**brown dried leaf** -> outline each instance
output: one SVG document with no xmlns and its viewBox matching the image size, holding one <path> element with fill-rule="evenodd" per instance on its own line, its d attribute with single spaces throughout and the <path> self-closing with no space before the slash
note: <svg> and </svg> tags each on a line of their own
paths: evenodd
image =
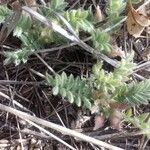
<svg viewBox="0 0 150 150">
<path fill-rule="evenodd" d="M 130 34 L 134 36 L 135 37 L 140 37 L 140 36 L 143 31 L 145 27 L 140 25 L 139 22 L 138 24 L 134 17 L 132 10 L 133 9 L 129 9 L 126 22 L 127 24 L 127 29 L 129 33 Z"/>
<path fill-rule="evenodd" d="M 136 11 L 133 7 L 131 3 L 131 0 L 129 0 L 129 5 L 127 18 L 126 22 L 127 20 L 127 29 L 129 33 L 135 37 L 139 37 L 143 31 L 146 26 L 147 28 L 150 24 L 150 18 L 147 16 L 146 15 L 145 11 L 141 10 L 143 11 Z"/>
<path fill-rule="evenodd" d="M 134 18 L 135 18 L 136 22 L 142 26 L 146 27 L 150 25 L 150 21 L 149 17 L 148 17 L 141 13 L 136 11 L 133 7 L 132 9 L 132 13 Z"/>
<path fill-rule="evenodd" d="M 123 57 L 125 56 L 125 52 L 123 51 L 115 44 L 116 45 L 112 45 L 112 50 L 110 54 L 110 58 L 111 56 L 113 58 L 118 56 Z"/>
</svg>

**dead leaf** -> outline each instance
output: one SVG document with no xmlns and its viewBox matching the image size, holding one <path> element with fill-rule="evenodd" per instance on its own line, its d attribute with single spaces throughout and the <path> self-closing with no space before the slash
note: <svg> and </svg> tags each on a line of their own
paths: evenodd
<svg viewBox="0 0 150 150">
<path fill-rule="evenodd" d="M 95 118 L 94 126 L 93 130 L 96 130 L 104 126 L 104 116 L 100 115 L 96 115 Z"/>
<path fill-rule="evenodd" d="M 112 50 L 110 54 L 110 57 L 113 58 L 119 56 L 122 58 L 123 57 L 125 57 L 125 52 L 123 51 L 115 44 L 116 45 L 112 45 Z"/>
<path fill-rule="evenodd" d="M 127 24 L 127 29 L 129 33 L 130 34 L 135 37 L 136 37 L 136 38 L 140 36 L 143 31 L 145 27 L 140 25 L 141 24 L 137 23 L 132 12 L 132 9 L 129 9 L 126 22 Z"/>
<path fill-rule="evenodd" d="M 138 12 L 144 15 L 145 16 L 150 17 L 150 3 L 148 3 L 148 4 L 141 8 Z M 150 18 L 149 17 L 149 19 L 150 19 Z"/>
<path fill-rule="evenodd" d="M 132 12 L 133 16 L 137 23 L 141 25 L 141 26 L 148 27 L 150 25 L 150 21 L 149 17 L 146 16 L 138 11 L 138 12 L 133 8 L 132 7 Z"/>
<path fill-rule="evenodd" d="M 104 19 L 104 15 L 103 15 L 101 10 L 98 4 L 96 8 L 95 18 L 97 22 L 102 22 Z"/>
<path fill-rule="evenodd" d="M 143 31 L 146 26 L 147 28 L 150 24 L 150 19 L 147 15 L 146 17 L 146 13 L 143 12 L 145 11 L 138 12 L 140 11 L 136 11 L 133 7 L 131 3 L 131 0 L 129 0 L 128 10 L 127 21 L 126 19 L 127 25 L 127 29 L 129 33 L 135 37 L 139 37 Z"/>
</svg>

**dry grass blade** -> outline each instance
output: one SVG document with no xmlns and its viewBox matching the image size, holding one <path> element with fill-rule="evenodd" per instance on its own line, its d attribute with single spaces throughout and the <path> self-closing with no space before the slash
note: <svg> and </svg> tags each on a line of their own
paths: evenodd
<svg viewBox="0 0 150 150">
<path fill-rule="evenodd" d="M 13 104 L 26 111 L 31 113 L 32 114 L 33 114 L 32 111 L 31 111 L 25 107 L 15 100 L 13 98 Z M 10 101 L 12 101 L 11 97 L 9 97 L 9 96 L 5 94 L 0 91 L 0 96 L 1 96 L 6 99 Z"/>
<path fill-rule="evenodd" d="M 34 53 L 40 60 L 51 72 L 55 75 L 56 73 L 44 60 L 40 57 L 41 56 L 36 53 Z"/>
<path fill-rule="evenodd" d="M 102 147 L 112 150 L 123 150 L 123 149 L 112 145 L 101 141 L 85 135 L 81 133 L 79 133 L 75 131 L 61 126 L 51 122 L 45 121 L 47 120 L 40 119 L 40 118 L 29 115 L 26 113 L 19 111 L 15 109 L 2 104 L 0 104 L 0 110 L 5 111 L 6 111 L 15 115 L 23 119 L 26 118 L 26 120 L 28 120 L 43 126 L 56 130 L 62 133 L 63 134 L 67 135 L 72 136 L 81 140 L 84 141 L 97 145 L 101 147 Z"/>
<path fill-rule="evenodd" d="M 148 61 L 144 63 L 136 66 L 134 68 L 134 72 L 136 72 L 143 69 L 148 68 L 150 68 L 150 61 Z"/>
<path fill-rule="evenodd" d="M 51 22 L 46 18 L 35 11 L 34 11 L 30 8 L 26 6 L 22 7 L 22 9 L 30 14 L 35 18 L 43 23 L 54 30 L 55 31 L 59 33 L 68 39 L 75 42 L 76 41 L 77 41 L 76 37 L 75 37 L 71 35 L 65 30 L 61 27 L 55 23 L 53 22 Z"/>
<path fill-rule="evenodd" d="M 0 84 L 3 85 L 10 85 L 8 84 L 13 85 L 20 85 L 24 84 L 29 85 L 34 85 L 38 86 L 41 85 L 45 85 L 45 83 L 43 82 L 34 82 L 26 81 L 22 81 L 8 80 L 0 80 Z"/>
<path fill-rule="evenodd" d="M 77 150 L 74 148 L 70 145 L 61 139 L 56 136 L 45 129 L 41 127 L 35 123 L 27 119 L 25 119 L 28 123 L 34 126 L 40 130 L 41 131 L 45 133 L 59 142 L 63 144 L 72 150 Z"/>
</svg>

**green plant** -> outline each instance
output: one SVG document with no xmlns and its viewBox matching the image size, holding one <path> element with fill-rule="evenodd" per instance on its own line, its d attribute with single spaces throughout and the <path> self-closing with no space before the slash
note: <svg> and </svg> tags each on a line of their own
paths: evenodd
<svg viewBox="0 0 150 150">
<path fill-rule="evenodd" d="M 99 90 L 101 90 L 109 94 L 109 93 L 111 94 L 115 91 L 117 87 L 120 87 L 123 83 L 124 85 L 125 80 L 127 80 L 128 76 L 132 71 L 133 66 L 134 68 L 134 63 L 132 62 L 133 56 L 134 55 L 130 55 L 130 57 L 122 58 L 122 59 L 118 64 L 117 68 L 115 68 L 113 72 L 107 72 L 102 68 L 103 64 L 102 62 L 99 62 L 93 66 L 93 76 L 94 74 L 93 81 L 94 79 L 93 83 L 95 83 L 95 87 Z"/>
<path fill-rule="evenodd" d="M 131 57 L 130 57 L 126 59 L 125 58 L 121 60 L 117 68 L 112 72 L 107 72 L 102 68 L 103 64 L 104 63 L 98 63 L 93 66 L 93 75 L 87 80 L 82 80 L 78 78 L 74 78 L 73 75 L 67 76 L 64 72 L 60 75 L 56 74 L 54 77 L 49 75 L 47 75 L 47 81 L 53 88 L 53 94 L 55 95 L 59 94 L 63 97 L 68 99 L 71 103 L 75 102 L 78 106 L 82 106 L 82 102 L 83 100 L 85 107 L 88 99 L 88 106 L 91 101 L 92 100 L 95 104 L 101 106 L 99 107 L 106 107 L 106 109 L 104 108 L 102 109 L 105 110 L 108 108 L 110 109 L 110 103 L 120 103 L 127 104 L 131 106 L 142 104 L 147 104 L 150 99 L 149 100 L 150 94 L 150 80 L 142 81 L 144 82 L 136 83 L 132 82 L 128 84 L 126 82 L 130 78 L 127 78 L 130 74 L 134 65 L 132 61 L 131 62 Z M 88 108 L 90 108 L 89 105 Z"/>
<path fill-rule="evenodd" d="M 78 77 L 75 78 L 71 73 L 68 77 L 64 71 L 61 75 L 57 74 L 53 77 L 52 75 L 47 74 L 46 76 L 46 80 L 48 84 L 48 85 L 52 86 L 52 89 L 53 95 L 57 95 L 60 94 L 63 98 L 67 99 L 70 103 L 75 103 L 78 107 L 83 106 L 90 109 L 91 107 L 91 102 L 90 98 L 91 93 L 90 86 L 85 82 L 87 81 L 82 80 Z"/>
<path fill-rule="evenodd" d="M 122 103 L 127 103 L 131 106 L 143 104 L 148 104 L 148 103 L 150 100 L 150 80 L 147 80 L 143 81 L 139 83 L 133 82 L 129 84 L 125 84 L 119 88 L 117 88 L 117 93 L 115 97 L 113 98 L 116 100 Z"/>
<path fill-rule="evenodd" d="M 110 35 L 101 31 L 100 29 L 95 29 L 94 26 L 94 18 L 91 9 L 85 10 L 80 8 L 75 10 L 64 10 L 66 9 L 68 4 L 63 0 L 53 0 L 45 6 L 44 6 L 38 8 L 38 12 L 45 16 L 53 22 L 54 22 L 62 26 L 67 30 L 68 30 L 65 26 L 65 24 L 60 18 L 57 14 L 61 15 L 72 27 L 75 32 L 79 35 L 80 30 L 81 31 L 88 32 L 92 37 L 92 41 L 95 48 L 103 53 L 108 54 L 111 52 L 110 37 Z M 22 47 L 20 48 L 19 48 L 18 52 L 12 52 L 12 56 L 6 52 L 6 57 L 5 63 L 9 63 L 13 62 L 17 65 L 22 62 L 24 62 L 23 63 L 27 61 L 29 56 L 39 48 L 43 48 L 46 44 L 51 43 L 60 43 L 68 42 L 62 36 L 47 27 L 43 26 L 40 22 L 33 21 L 27 16 L 23 14 L 22 15 L 16 27 L 13 32 L 13 35 L 19 37 L 22 43 Z M 112 19 L 111 15 L 113 16 L 115 12 L 115 10 L 117 7 L 118 17 L 121 10 L 121 5 L 123 5 L 122 1 L 118 2 L 110 1 L 108 7 L 108 16 L 110 16 L 107 22 Z M 5 6 L 0 6 L 0 12 L 1 24 L 12 12 L 12 10 L 10 10 Z"/>
<path fill-rule="evenodd" d="M 122 19 L 122 15 L 120 15 L 123 10 L 124 10 L 126 2 L 125 4 L 124 0 L 116 0 L 118 1 L 114 0 L 109 0 L 107 10 L 106 10 L 108 17 L 108 24 L 111 25 L 115 24 L 117 22 L 121 19 Z"/>
<path fill-rule="evenodd" d="M 51 0 L 51 2 L 48 2 L 46 6 L 40 8 L 39 11 L 42 15 L 48 17 L 46 18 L 55 19 L 59 19 L 55 16 L 54 12 L 61 14 L 64 14 L 65 10 L 66 6 L 67 8 L 68 3 L 63 0 Z"/>
<path fill-rule="evenodd" d="M 150 122 L 150 118 L 149 120 L 150 114 L 148 113 L 144 113 L 137 116 L 132 116 L 131 117 L 132 113 L 128 113 L 128 112 L 124 114 L 124 121 L 129 122 L 127 123 L 132 123 L 135 127 L 140 129 L 144 135 L 145 134 L 150 140 L 150 124 L 149 126 Z"/>
<path fill-rule="evenodd" d="M 68 3 L 63 0 L 52 0 L 49 6 L 50 6 L 51 9 L 57 12 L 64 12 L 65 8 L 67 7 Z"/>
<path fill-rule="evenodd" d="M 5 6 L 0 5 L 0 23 L 3 23 L 5 21 L 5 17 L 6 18 L 12 13 L 11 10 L 9 10 L 7 6 L 3 5 Z"/>
<path fill-rule="evenodd" d="M 79 33 L 80 30 L 81 32 L 81 30 L 89 32 L 89 33 L 94 31 L 94 27 L 90 19 L 89 20 L 90 12 L 89 10 L 77 9 L 79 10 L 75 10 L 67 11 L 65 12 L 64 16 L 66 19 L 77 33 Z"/>
<path fill-rule="evenodd" d="M 147 96 L 150 96 L 146 93 L 148 93 L 149 81 L 142 82 L 138 84 L 132 84 L 134 83 L 127 84 L 126 81 L 128 81 L 128 76 L 132 71 L 133 65 L 132 61 L 133 59 L 133 55 L 130 57 L 122 58 L 117 67 L 113 72 L 109 72 L 105 71 L 102 67 L 104 63 L 98 63 L 93 66 L 93 74 L 88 83 L 78 78 L 76 79 L 71 76 L 67 77 L 64 72 L 62 75 L 57 75 L 54 77 L 48 78 L 57 82 L 50 82 L 54 84 L 52 84 L 54 94 L 58 93 L 67 98 L 72 102 L 75 102 L 78 106 L 82 106 L 81 101 L 84 101 L 85 98 L 89 97 L 90 101 L 92 99 L 100 102 L 103 98 L 103 101 L 111 101 L 122 102 L 126 102 L 129 104 L 142 104 L 148 102 Z M 46 7 L 40 7 L 38 10 L 39 12 L 58 24 L 62 26 L 67 30 L 63 22 L 57 14 L 59 13 L 72 27 L 79 35 L 80 30 L 81 31 L 87 32 L 92 35 L 92 39 L 94 47 L 104 53 L 106 54 L 111 53 L 110 34 L 104 32 L 100 29 L 94 28 L 93 21 L 90 9 L 88 10 L 79 9 L 73 10 L 69 10 L 65 11 L 67 4 L 65 1 L 56 0 L 52 0 L 50 4 L 49 2 Z M 22 45 L 19 49 L 14 52 L 6 52 L 5 54 L 6 58 L 5 63 L 6 64 L 13 62 L 17 65 L 22 62 L 25 63 L 30 55 L 34 53 L 38 49 L 44 47 L 46 43 L 56 42 L 59 41 L 60 43 L 61 36 L 60 36 L 52 30 L 35 21 L 32 21 L 29 17 L 22 14 L 22 15 L 17 26 L 13 31 L 13 35 L 21 39 Z M 122 0 L 116 1 L 109 1 L 107 11 L 108 19 L 107 24 L 116 19 L 113 18 L 119 18 L 125 4 Z M 6 17 L 10 15 L 12 11 L 5 6 L 0 6 L 0 16 L 3 22 Z M 82 88 L 86 91 L 89 84 L 91 85 L 92 91 L 97 97 L 87 96 L 81 89 Z M 70 90 L 69 94 L 63 89 L 68 88 L 70 85 L 67 86 L 67 82 L 70 80 L 74 83 Z M 58 84 L 58 80 L 63 80 L 62 84 Z M 147 84 L 147 89 L 143 88 L 139 88 L 139 86 L 143 87 Z M 75 101 L 75 97 L 77 97 L 78 101 Z M 140 95 L 135 92 L 139 91 Z M 128 92 L 132 91 L 132 95 Z M 142 96 L 144 100 L 141 102 Z M 77 90 L 73 91 L 74 87 L 76 89 Z M 74 82 L 77 82 L 76 85 Z"/>
<path fill-rule="evenodd" d="M 100 105 L 100 108 L 104 103 L 104 106 L 110 108 L 109 104 L 113 102 L 116 103 L 120 103 L 127 104 L 130 106 L 138 105 L 143 104 L 148 104 L 148 101 L 150 101 L 150 80 L 146 80 L 139 83 L 131 82 L 127 84 L 128 83 L 125 82 L 129 80 L 128 76 L 132 73 L 132 69 L 134 65 L 132 61 L 133 57 L 130 57 L 126 59 L 125 58 L 121 60 L 117 68 L 112 72 L 107 72 L 102 68 L 103 64 L 104 63 L 98 63 L 93 66 L 93 75 L 91 78 L 93 85 L 94 89 L 95 89 L 93 98 L 96 104 L 96 105 Z"/>
<path fill-rule="evenodd" d="M 111 52 L 110 37 L 110 35 L 94 28 L 94 18 L 92 14 L 91 9 L 85 10 L 80 8 L 75 10 L 69 10 L 65 11 L 65 8 L 66 10 L 68 4 L 63 0 L 64 1 L 58 0 L 53 0 L 45 6 L 39 7 L 38 10 L 41 14 L 45 16 L 53 22 L 54 22 L 62 26 L 67 30 L 67 29 L 64 24 L 64 22 L 55 14 L 58 14 L 65 18 L 72 27 L 77 34 L 81 31 L 87 32 L 92 35 L 92 39 L 94 47 L 98 50 L 99 50 L 103 53 L 107 54 Z M 26 62 L 28 58 L 31 54 L 38 49 L 43 47 L 48 43 L 61 43 L 67 42 L 62 36 L 50 29 L 44 26 L 40 23 L 35 21 L 33 21 L 27 16 L 23 14 L 22 15 L 16 27 L 13 32 L 13 35 L 19 37 L 22 42 L 22 46 L 23 47 L 19 48 L 19 52 L 12 52 L 13 58 L 8 54 L 5 55 L 7 58 L 5 62 L 7 63 L 12 61 L 13 63 L 14 61 L 16 65 L 20 62 Z M 10 10 L 5 6 L 0 6 L 0 12 L 1 24 L 12 12 L 12 10 Z M 115 9 L 113 8 L 117 6 L 117 10 L 120 10 L 121 8 L 122 3 L 109 2 L 111 3 L 108 6 L 108 12 L 109 16 L 114 13 Z M 21 52 L 22 54 L 22 58 L 19 62 L 19 59 L 21 55 Z M 20 56 L 15 56 L 18 54 Z M 108 20 L 112 18 L 110 16 L 110 18 Z M 17 60 L 14 59 L 16 58 Z M 21 61 L 24 60 L 26 61 Z"/>
<path fill-rule="evenodd" d="M 19 65 L 22 61 L 22 63 L 26 63 L 30 54 L 34 52 L 34 48 L 33 50 L 31 49 L 23 48 L 14 52 L 6 52 L 5 54 L 6 58 L 4 62 L 5 65 L 9 64 L 13 62 L 16 64 L 14 65 Z"/>
<path fill-rule="evenodd" d="M 109 42 L 110 42 L 110 35 L 105 32 L 99 31 L 101 30 L 96 30 L 96 31 L 92 33 L 92 40 L 96 49 L 106 54 L 109 54 L 111 51 L 111 46 Z"/>
</svg>

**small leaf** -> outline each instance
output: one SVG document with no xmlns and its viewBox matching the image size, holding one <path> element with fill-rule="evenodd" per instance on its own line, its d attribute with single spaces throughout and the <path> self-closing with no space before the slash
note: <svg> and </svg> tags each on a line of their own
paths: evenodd
<svg viewBox="0 0 150 150">
<path fill-rule="evenodd" d="M 59 91 L 59 87 L 57 86 L 55 86 L 55 88 L 54 86 L 52 90 L 53 94 L 54 95 L 58 95 Z"/>
<path fill-rule="evenodd" d="M 89 99 L 85 98 L 84 99 L 84 106 L 89 109 L 91 109 L 91 103 Z"/>
<path fill-rule="evenodd" d="M 75 102 L 78 107 L 82 106 L 81 105 L 81 100 L 80 96 L 77 96 Z"/>
<path fill-rule="evenodd" d="M 61 88 L 60 91 L 61 96 L 64 98 L 67 96 L 66 90 L 63 88 Z"/>
<path fill-rule="evenodd" d="M 74 102 L 74 98 L 73 94 L 69 91 L 67 93 L 67 97 L 69 102 L 72 103 Z"/>
<path fill-rule="evenodd" d="M 67 80 L 67 76 L 65 72 L 64 71 L 61 75 L 61 78 L 60 83 L 61 87 L 63 87 Z"/>
</svg>

